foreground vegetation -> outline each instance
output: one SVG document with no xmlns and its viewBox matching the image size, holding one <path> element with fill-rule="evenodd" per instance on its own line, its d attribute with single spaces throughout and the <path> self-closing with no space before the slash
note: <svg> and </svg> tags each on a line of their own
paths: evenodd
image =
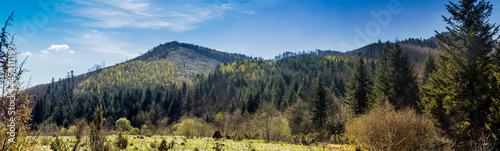
<svg viewBox="0 0 500 151">
<path fill-rule="evenodd" d="M 124 135 L 129 140 L 125 150 L 157 150 L 164 138 L 168 142 L 174 142 L 172 150 L 215 150 L 216 146 L 223 150 L 298 150 L 322 150 L 326 149 L 343 150 L 352 150 L 349 146 L 345 145 L 321 144 L 320 143 L 309 146 L 290 144 L 279 142 L 266 142 L 262 140 L 246 140 L 236 141 L 224 139 L 218 140 L 208 137 L 199 137 L 187 138 L 183 136 L 164 136 L 156 135 L 147 137 L 143 135 Z M 30 150 L 51 150 L 51 143 L 55 141 L 55 136 L 30 136 L 34 140 Z M 66 149 L 71 150 L 77 139 L 73 136 L 59 136 Z M 85 137 L 81 145 L 80 150 L 90 150 L 86 145 L 89 141 L 88 137 Z M 106 138 L 111 143 L 116 140 L 117 135 L 111 135 Z M 119 148 L 113 145 L 113 149 L 119 149 Z"/>
</svg>

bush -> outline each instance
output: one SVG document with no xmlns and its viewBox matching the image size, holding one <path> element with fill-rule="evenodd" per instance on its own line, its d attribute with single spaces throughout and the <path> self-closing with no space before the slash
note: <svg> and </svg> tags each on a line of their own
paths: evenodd
<svg viewBox="0 0 500 151">
<path fill-rule="evenodd" d="M 121 132 L 124 131 L 130 131 L 128 130 L 132 129 L 131 122 L 125 118 L 121 118 L 119 119 L 115 122 L 116 130 Z"/>
<path fill-rule="evenodd" d="M 162 139 L 162 141 L 158 147 L 158 150 L 161 151 L 169 151 L 167 150 L 172 149 L 175 144 L 175 142 L 173 139 L 171 142 L 167 143 L 168 142 L 164 139 Z"/>
<path fill-rule="evenodd" d="M 63 138 L 59 138 L 58 135 L 53 136 L 55 137 L 54 142 L 53 140 L 50 144 L 50 149 L 54 150 L 55 151 L 65 151 L 69 149 L 69 147 L 67 147 L 66 142 L 61 139 Z"/>
<path fill-rule="evenodd" d="M 222 138 L 223 138 L 223 137 L 219 129 L 217 130 L 213 133 L 212 138 L 217 139 L 215 140 Z"/>
<path fill-rule="evenodd" d="M 134 127 L 135 128 L 130 129 L 129 134 L 132 135 L 139 135 L 140 134 L 140 130 L 139 129 Z"/>
<path fill-rule="evenodd" d="M 128 140 L 126 136 L 125 136 L 120 133 L 119 134 L 116 138 L 115 145 L 115 146 L 120 149 L 126 149 L 128 144 Z"/>
<path fill-rule="evenodd" d="M 268 142 L 271 141 L 283 141 L 291 137 L 291 132 L 288 121 L 280 112 L 276 112 L 275 109 L 272 104 L 267 103 L 260 106 L 259 107 L 252 121 L 259 130 L 263 139 Z"/>
<path fill-rule="evenodd" d="M 159 146 L 158 145 L 157 141 L 152 141 L 154 142 L 150 142 L 150 147 L 154 149 L 155 149 Z"/>
<path fill-rule="evenodd" d="M 371 150 L 443 150 L 447 147 L 450 147 L 451 143 L 445 139 L 441 138 L 437 135 L 437 129 L 434 125 L 432 119 L 425 116 L 419 115 L 412 109 L 404 109 L 396 112 L 387 102 L 385 104 L 377 106 L 366 114 L 354 119 L 347 124 L 345 134 L 348 139 L 358 147 Z"/>
<path fill-rule="evenodd" d="M 76 132 L 77 131 L 77 127 L 74 125 L 73 125 L 69 127 L 67 131 L 68 135 L 74 135 Z"/>
<path fill-rule="evenodd" d="M 194 136 L 210 136 L 211 130 L 212 130 L 211 125 L 198 118 L 182 118 L 180 123 L 174 125 L 172 129 L 176 131 L 178 134 L 186 136 L 188 138 L 190 138 Z"/>
<path fill-rule="evenodd" d="M 67 134 L 68 132 L 66 128 L 62 127 L 61 128 L 59 132 L 59 135 L 63 136 L 67 136 Z"/>
<path fill-rule="evenodd" d="M 96 151 L 105 151 L 110 150 L 110 146 L 107 142 L 106 137 L 107 136 L 102 126 L 102 113 L 103 115 L 102 107 L 98 107 L 95 112 L 93 116 L 92 123 L 91 121 L 89 133 L 90 134 L 89 143 L 90 149 Z"/>
<path fill-rule="evenodd" d="M 305 135 L 301 133 L 300 133 L 297 135 L 293 135 L 291 141 L 292 143 L 297 144 L 307 145 L 306 146 L 313 144 L 316 141 L 317 133 L 313 132 L 315 133 L 309 133 L 306 135 Z"/>
</svg>

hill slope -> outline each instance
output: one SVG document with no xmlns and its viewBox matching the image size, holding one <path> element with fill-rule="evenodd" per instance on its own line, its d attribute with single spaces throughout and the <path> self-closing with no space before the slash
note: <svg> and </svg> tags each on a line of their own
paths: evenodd
<svg viewBox="0 0 500 151">
<path fill-rule="evenodd" d="M 51 99 L 57 102 L 61 101 L 65 97 L 72 97 L 74 94 L 79 95 L 88 92 L 92 92 L 108 88 L 121 88 L 146 87 L 167 86 L 173 84 L 189 83 L 199 74 L 205 74 L 214 69 L 216 65 L 222 63 L 247 60 L 251 58 L 241 54 L 221 52 L 216 50 L 191 44 L 177 42 L 173 41 L 155 47 L 144 54 L 133 59 L 106 68 L 96 67 L 87 73 L 80 75 L 74 75 L 69 72 L 67 77 L 57 81 L 52 78 L 52 83 L 39 85 L 30 88 L 26 91 L 31 95 L 42 97 L 50 93 Z"/>
<path fill-rule="evenodd" d="M 385 47 L 391 48 L 393 43 L 375 43 L 356 50 L 344 53 L 333 51 L 315 51 L 307 53 L 285 53 L 277 57 L 276 61 L 257 61 L 244 55 L 225 53 L 191 44 L 179 43 L 174 41 L 156 47 L 141 56 L 113 66 L 97 70 L 75 77 L 69 76 L 56 82 L 35 87 L 28 90 L 31 95 L 35 95 L 34 125 L 44 122 L 54 122 L 58 125 L 67 126 L 76 118 L 89 118 L 96 105 L 104 105 L 105 115 L 110 123 L 123 116 L 132 121 L 132 125 L 139 127 L 144 124 L 155 124 L 163 118 L 168 118 L 170 123 L 175 121 L 183 115 L 211 118 L 220 111 L 233 111 L 237 110 L 253 112 L 260 103 L 270 101 L 283 111 L 294 104 L 298 100 L 310 102 L 320 77 L 332 98 L 345 98 L 346 85 L 358 53 L 367 56 L 372 71 L 379 52 Z M 429 51 L 438 52 L 435 48 L 430 47 L 432 43 L 424 43 L 417 41 L 406 40 L 402 42 L 403 47 L 412 57 L 417 69 Z"/>
</svg>

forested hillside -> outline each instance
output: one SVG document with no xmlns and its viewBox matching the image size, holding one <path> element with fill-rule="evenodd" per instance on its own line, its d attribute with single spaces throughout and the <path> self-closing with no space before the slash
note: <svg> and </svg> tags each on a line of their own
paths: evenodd
<svg viewBox="0 0 500 151">
<path fill-rule="evenodd" d="M 317 51 L 298 53 L 284 53 L 276 57 L 274 61 L 266 61 L 257 58 L 252 59 L 244 55 L 224 53 L 210 49 L 190 44 L 179 43 L 174 41 L 158 46 L 144 54 L 126 62 L 77 76 L 68 73 L 68 78 L 32 88 L 27 91 L 35 96 L 36 104 L 34 108 L 34 128 L 43 123 L 55 123 L 59 126 L 69 126 L 75 119 L 84 118 L 90 121 L 90 115 L 97 104 L 102 104 L 104 108 L 104 115 L 110 123 L 119 118 L 124 117 L 131 120 L 133 126 L 139 127 L 145 124 L 150 125 L 157 125 L 159 121 L 175 122 L 183 115 L 189 115 L 203 118 L 210 120 L 219 112 L 233 113 L 235 111 L 252 113 L 256 111 L 259 105 L 265 102 L 269 102 L 283 112 L 298 101 L 311 105 L 316 98 L 318 86 L 325 90 L 324 98 L 329 100 L 331 108 L 344 108 L 334 112 L 347 111 L 345 100 L 351 70 L 360 57 L 352 52 L 344 53 L 333 51 Z M 391 49 L 395 44 L 387 42 L 364 52 L 365 54 L 382 52 Z M 364 56 L 368 67 L 369 75 L 375 74 L 376 62 L 376 56 Z M 330 121 L 330 126 L 340 130 L 342 123 L 336 125 Z M 411 46 L 430 49 L 415 44 Z M 423 56 L 415 56 L 412 58 L 420 58 Z M 331 115 L 340 115 L 336 113 Z"/>
</svg>

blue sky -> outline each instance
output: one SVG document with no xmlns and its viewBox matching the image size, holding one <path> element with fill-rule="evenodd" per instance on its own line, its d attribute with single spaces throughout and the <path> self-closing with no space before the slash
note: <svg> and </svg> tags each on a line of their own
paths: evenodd
<svg viewBox="0 0 500 151">
<path fill-rule="evenodd" d="M 27 0 L 11 1 L 3 0 L 0 12 L 0 21 L 4 22 L 11 11 L 15 11 L 13 26 L 8 29 L 11 34 L 15 34 L 17 47 L 21 58 L 29 57 L 25 66 L 31 72 L 25 73 L 25 82 L 31 76 L 31 86 L 50 82 L 52 77 L 58 79 L 66 76 L 67 72 L 74 70 L 76 74 L 84 73 L 95 64 L 112 65 L 137 56 L 160 44 L 176 40 L 181 42 L 192 43 L 223 51 L 270 58 L 285 51 L 298 52 L 304 50 L 324 49 L 346 51 L 360 47 L 378 40 L 386 41 L 411 37 L 420 38 L 428 38 L 434 35 L 434 30 L 444 31 L 445 26 L 440 15 L 448 15 L 444 6 L 447 0 Z M 493 1 L 494 9 L 491 22 L 500 23 L 499 1 Z"/>
</svg>

